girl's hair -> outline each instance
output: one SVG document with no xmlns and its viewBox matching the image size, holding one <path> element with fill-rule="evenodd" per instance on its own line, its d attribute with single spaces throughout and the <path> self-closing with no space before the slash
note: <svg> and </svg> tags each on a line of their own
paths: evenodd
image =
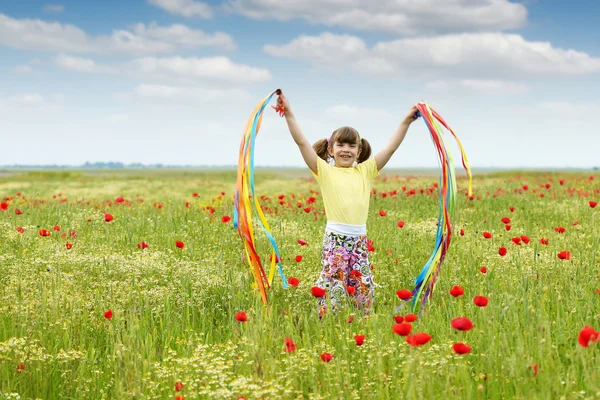
<svg viewBox="0 0 600 400">
<path fill-rule="evenodd" d="M 331 157 L 328 152 L 327 149 L 330 144 L 332 147 L 335 142 L 351 144 L 358 144 L 360 153 L 357 159 L 357 163 L 361 163 L 369 159 L 371 153 L 371 149 L 370 145 L 366 139 L 360 137 L 359 133 L 353 128 L 345 126 L 334 131 L 331 135 L 329 139 L 322 139 L 313 144 L 313 148 L 319 157 L 326 161 Z"/>
</svg>

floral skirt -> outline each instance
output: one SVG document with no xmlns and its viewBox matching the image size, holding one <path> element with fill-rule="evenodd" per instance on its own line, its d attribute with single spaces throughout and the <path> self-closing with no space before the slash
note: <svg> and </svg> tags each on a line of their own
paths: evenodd
<svg viewBox="0 0 600 400">
<path fill-rule="evenodd" d="M 365 314 L 370 314 L 374 297 L 374 288 L 373 275 L 367 249 L 367 236 L 352 236 L 342 235 L 327 231 L 324 236 L 323 248 L 321 260 L 322 271 L 316 283 L 317 286 L 326 290 L 326 296 L 319 298 L 319 314 L 321 318 L 327 311 L 328 306 L 335 312 L 341 308 L 347 300 Z"/>
</svg>

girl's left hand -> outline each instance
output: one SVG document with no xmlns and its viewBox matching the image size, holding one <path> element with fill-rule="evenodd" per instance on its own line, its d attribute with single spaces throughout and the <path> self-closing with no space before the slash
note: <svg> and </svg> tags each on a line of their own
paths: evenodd
<svg viewBox="0 0 600 400">
<path fill-rule="evenodd" d="M 419 112 L 418 108 L 415 106 L 413 106 L 406 115 L 404 121 L 409 124 L 415 121 L 416 120 L 415 115 L 416 114 Z"/>
</svg>

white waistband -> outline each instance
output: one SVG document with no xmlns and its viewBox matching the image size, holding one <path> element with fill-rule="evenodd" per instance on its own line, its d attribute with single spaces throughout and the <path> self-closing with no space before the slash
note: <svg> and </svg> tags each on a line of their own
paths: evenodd
<svg viewBox="0 0 600 400">
<path fill-rule="evenodd" d="M 325 229 L 327 232 L 331 232 L 342 235 L 355 236 L 366 236 L 366 225 L 352 225 L 335 222 L 330 222 L 328 221 Z"/>
</svg>

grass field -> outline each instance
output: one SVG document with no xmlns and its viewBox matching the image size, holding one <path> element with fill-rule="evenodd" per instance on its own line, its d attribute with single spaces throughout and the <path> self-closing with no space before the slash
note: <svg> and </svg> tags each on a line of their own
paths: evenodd
<svg viewBox="0 0 600 400">
<path fill-rule="evenodd" d="M 0 398 L 138 399 L 211 398 L 236 399 L 405 399 L 439 398 L 524 399 L 600 399 L 600 344 L 593 340 L 600 324 L 600 205 L 600 175 L 596 173 L 501 173 L 474 176 L 475 199 L 465 197 L 466 181 L 462 178 L 453 240 L 426 312 L 411 324 L 411 334 L 426 332 L 432 339 L 422 346 L 412 346 L 393 330 L 396 316 L 409 314 L 409 309 L 396 313 L 398 289 L 412 289 L 414 280 L 433 250 L 438 210 L 437 178 L 385 172 L 375 180 L 367 231 L 375 249 L 370 255 L 377 285 L 374 314 L 363 318 L 349 307 L 320 321 L 311 289 L 320 272 L 320 253 L 326 220 L 317 184 L 306 172 L 267 170 L 256 172 L 257 191 L 281 253 L 286 277 L 297 277 L 300 285 L 285 289 L 277 272 L 265 307 L 251 287 L 253 280 L 236 228 L 224 216 L 232 217 L 236 171 L 20 172 L 0 177 Z M 450 324 L 457 317 L 467 317 L 473 324 L 473 330 L 459 331 Z M 258 226 L 256 233 L 263 258 L 269 258 L 268 240 Z M 464 343 L 472 349 L 468 354 L 456 354 L 453 344 Z M 449 293 L 454 285 L 462 286 L 465 295 L 455 297 Z M 486 296 L 487 307 L 474 304 L 475 296 Z M 237 312 L 246 312 L 247 322 L 236 321 Z M 364 335 L 364 344 L 357 346 L 356 335 Z"/>
</svg>

